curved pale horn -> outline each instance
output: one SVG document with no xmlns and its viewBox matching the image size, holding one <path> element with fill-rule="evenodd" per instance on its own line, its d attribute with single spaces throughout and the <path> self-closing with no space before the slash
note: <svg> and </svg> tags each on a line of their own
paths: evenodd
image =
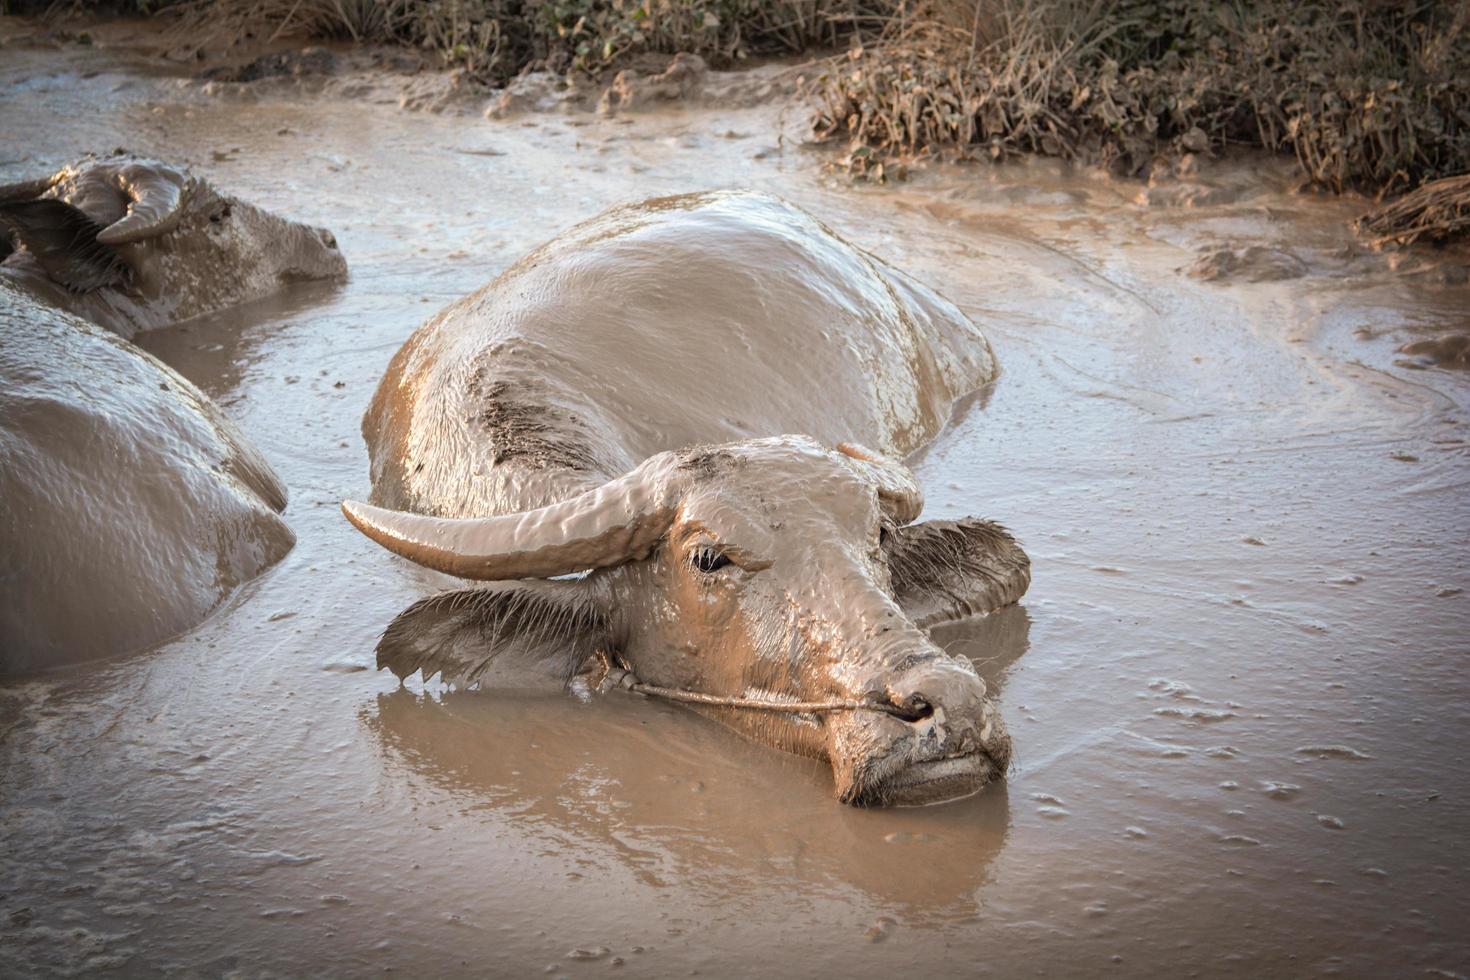
<svg viewBox="0 0 1470 980">
<path fill-rule="evenodd" d="M 552 577 L 646 557 L 672 523 L 679 500 L 669 478 L 675 462 L 671 454 L 659 454 L 621 478 L 565 501 L 535 510 L 489 518 L 443 519 L 395 511 L 353 501 L 342 503 L 343 513 L 357 528 L 389 550 L 426 567 L 464 578 L 487 580 Z"/>
<path fill-rule="evenodd" d="M 906 525 L 917 519 L 923 508 L 923 494 L 918 482 L 907 467 L 880 454 L 855 443 L 843 442 L 836 446 L 837 451 L 857 462 L 870 480 L 877 484 L 880 504 L 887 515 L 899 525 Z"/>
<path fill-rule="evenodd" d="M 99 233 L 96 240 L 107 245 L 121 245 L 167 233 L 177 226 L 186 203 L 190 182 L 186 174 L 173 168 L 158 164 L 129 164 L 120 168 L 114 178 L 118 187 L 130 200 L 126 215 Z"/>
</svg>

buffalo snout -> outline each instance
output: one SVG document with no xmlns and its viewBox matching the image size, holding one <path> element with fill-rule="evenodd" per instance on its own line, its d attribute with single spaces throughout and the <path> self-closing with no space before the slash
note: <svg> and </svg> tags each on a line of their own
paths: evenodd
<svg viewBox="0 0 1470 980">
<path fill-rule="evenodd" d="M 907 664 L 873 680 L 870 699 L 894 710 L 859 712 L 833 722 L 830 745 L 839 794 L 849 803 L 864 805 L 918 805 L 942 802 L 973 794 L 1006 771 L 1011 758 L 1011 741 L 984 683 L 971 666 L 931 646 L 927 651 L 904 658 Z"/>
</svg>

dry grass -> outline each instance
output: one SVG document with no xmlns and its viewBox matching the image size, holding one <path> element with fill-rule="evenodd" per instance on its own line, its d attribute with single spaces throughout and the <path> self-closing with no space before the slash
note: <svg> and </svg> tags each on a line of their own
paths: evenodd
<svg viewBox="0 0 1470 980">
<path fill-rule="evenodd" d="M 1377 245 L 1391 242 L 1406 245 L 1425 237 L 1433 242 L 1470 234 L 1470 174 L 1430 182 L 1359 219 L 1357 226 L 1361 233 L 1374 236 L 1373 244 Z"/>
<path fill-rule="evenodd" d="M 882 34 L 835 64 L 820 84 L 819 134 L 850 139 L 854 171 L 869 171 L 876 162 L 951 150 L 997 159 L 1025 152 L 1104 163 L 1122 174 L 1143 174 L 1156 158 L 1246 144 L 1294 154 L 1309 180 L 1335 191 L 1358 186 L 1385 193 L 1411 188 L 1426 180 L 1470 170 L 1470 4 L 1452 2 L 1389 3 L 1384 0 L 1219 2 L 1212 0 L 916 0 L 891 19 Z"/>
<path fill-rule="evenodd" d="M 0 0 L 0 10 L 110 8 L 183 17 L 192 32 L 231 42 L 298 35 L 413 45 L 489 84 L 503 84 L 528 67 L 600 73 L 642 53 L 695 52 L 718 68 L 753 56 L 851 44 L 815 83 L 817 135 L 848 141 L 847 164 L 855 175 L 881 180 L 913 159 L 941 153 L 996 160 L 1020 154 L 1040 154 L 1102 164 L 1121 174 L 1144 175 L 1156 161 L 1247 144 L 1294 155 L 1307 179 L 1334 192 L 1355 187 L 1385 196 L 1470 170 L 1470 0 L 777 0 L 103 0 Z"/>
<path fill-rule="evenodd" d="M 193 37 L 206 42 L 271 39 L 292 35 L 408 45 L 425 49 L 490 84 L 503 84 L 527 67 L 599 72 L 640 53 L 695 53 L 718 68 L 748 57 L 836 46 L 865 23 L 878 24 L 894 8 L 893 0 L 110 0 L 0 0 L 0 10 L 117 8 L 181 18 Z"/>
</svg>

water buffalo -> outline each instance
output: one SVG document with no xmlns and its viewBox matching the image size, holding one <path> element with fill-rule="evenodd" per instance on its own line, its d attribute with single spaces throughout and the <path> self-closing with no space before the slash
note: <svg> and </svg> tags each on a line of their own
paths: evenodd
<svg viewBox="0 0 1470 980">
<path fill-rule="evenodd" d="M 31 671 L 146 647 L 197 624 L 229 591 L 275 564 L 295 539 L 280 515 L 287 501 L 282 483 L 229 419 L 188 381 L 124 338 L 134 331 L 262 295 L 286 278 L 341 276 L 346 267 L 329 234 L 281 219 L 221 194 L 180 169 L 143 161 L 116 158 L 71 166 L 53 177 L 0 189 L 0 242 L 7 254 L 0 266 L 0 597 L 0 672 Z"/>
<path fill-rule="evenodd" d="M 345 277 L 346 264 L 330 231 L 286 220 L 219 191 L 206 180 L 180 168 L 155 161 L 121 156 L 86 160 L 46 177 L 0 187 L 0 234 L 0 274 L 46 305 L 70 311 L 130 339 L 135 333 L 263 297 L 292 281 Z"/>
<path fill-rule="evenodd" d="M 569 678 L 589 662 L 667 689 L 770 702 L 847 701 L 885 710 L 775 712 L 728 706 L 699 708 L 762 742 L 831 761 L 839 798 L 853 804 L 924 803 L 971 793 L 1008 767 L 1011 741 L 970 662 L 945 655 L 925 632 L 933 623 L 995 609 L 1021 597 L 1030 581 L 1029 561 L 1002 527 L 977 519 L 918 523 L 922 494 L 911 472 L 889 457 L 915 452 L 941 429 L 956 402 L 994 377 L 993 353 L 979 329 L 945 299 L 843 240 L 791 204 L 755 193 L 716 193 L 660 199 L 611 210 L 557 238 L 423 325 L 395 356 L 363 420 L 373 479 L 372 504 L 344 503 L 355 526 L 401 556 L 450 574 L 499 584 L 427 597 L 397 617 L 379 643 L 379 666 L 468 685 L 490 682 L 504 662 L 535 660 Z"/>
</svg>

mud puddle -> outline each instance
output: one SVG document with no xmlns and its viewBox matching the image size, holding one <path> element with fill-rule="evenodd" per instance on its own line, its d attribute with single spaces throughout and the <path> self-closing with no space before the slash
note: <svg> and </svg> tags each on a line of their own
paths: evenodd
<svg viewBox="0 0 1470 980">
<path fill-rule="evenodd" d="M 196 631 L 143 656 L 0 686 L 0 972 L 90 975 L 487 975 L 818 976 L 892 971 L 987 975 L 1464 975 L 1470 738 L 1467 378 L 1397 348 L 1470 331 L 1462 257 L 1426 252 L 1396 259 L 1357 250 L 1346 227 L 1354 203 L 1293 194 L 1290 170 L 1267 160 L 1214 165 L 1196 187 L 1141 188 L 1039 166 L 930 172 L 898 188 L 855 189 L 825 176 L 782 106 L 673 108 L 613 117 L 558 112 L 499 120 L 402 112 L 393 101 L 273 89 L 247 99 L 148 74 L 128 50 L 3 50 L 4 181 L 113 145 L 195 165 L 242 198 L 334 230 L 353 269 L 344 288 L 301 287 L 266 303 L 147 336 L 143 342 L 228 408 L 289 485 L 296 550 Z M 1018 757 L 1010 780 L 958 805 L 865 813 L 836 805 L 824 767 L 762 749 L 674 707 L 618 696 L 586 703 L 544 690 L 446 696 L 372 671 L 375 635 L 400 608 L 443 581 L 389 558 L 342 522 L 336 503 L 368 484 L 358 420 L 389 357 L 417 323 L 557 231 L 620 201 L 731 185 L 777 192 L 954 299 L 989 332 L 1004 372 L 917 464 L 933 516 L 979 513 L 1010 524 L 1032 553 L 1036 581 L 1020 608 L 945 632 L 997 687 Z"/>
</svg>

